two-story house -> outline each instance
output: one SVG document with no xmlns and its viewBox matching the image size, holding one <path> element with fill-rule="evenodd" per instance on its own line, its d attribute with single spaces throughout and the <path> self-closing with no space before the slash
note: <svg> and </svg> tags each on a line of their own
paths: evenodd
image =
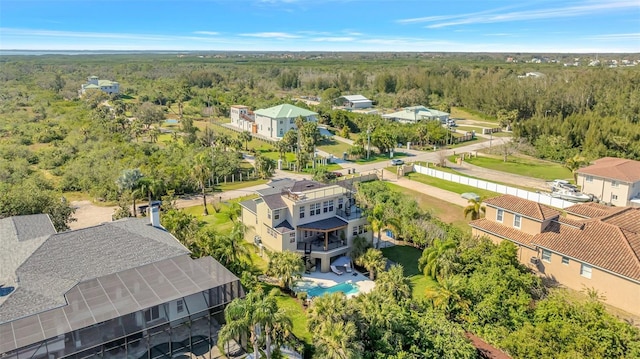
<svg viewBox="0 0 640 359">
<path fill-rule="evenodd" d="M 152 225 L 141 219 L 124 219 L 87 228 L 57 233 L 46 214 L 0 218 L 0 337 L 0 358 L 125 358 L 176 357 L 180 354 L 206 353 L 216 346 L 218 332 L 224 320 L 224 308 L 228 303 L 244 294 L 238 278 L 210 256 L 192 260 L 189 251 L 159 224 L 158 207 L 153 207 L 151 217 Z"/>
<path fill-rule="evenodd" d="M 280 105 L 265 109 L 261 109 L 251 112 L 247 106 L 239 105 L 235 105 L 231 106 L 230 111 L 231 125 L 239 128 L 244 131 L 249 131 L 252 133 L 260 135 L 272 140 L 281 140 L 289 130 L 297 130 L 296 119 L 302 117 L 306 121 L 317 122 L 317 113 L 289 104 Z"/>
<path fill-rule="evenodd" d="M 505 195 L 485 200 L 486 212 L 485 218 L 469 222 L 474 236 L 486 236 L 496 243 L 507 240 L 518 246 L 518 259 L 537 273 L 553 280 L 562 285 L 575 290 L 595 289 L 606 298 L 604 302 L 640 316 L 640 307 L 638 300 L 640 296 L 640 208 L 625 207 L 617 208 L 594 203 L 578 204 L 565 209 L 568 215 L 564 216 L 556 209 L 517 197 L 509 195 Z"/>
<path fill-rule="evenodd" d="M 285 179 L 277 181 L 272 181 L 269 188 L 257 191 L 261 197 L 241 202 L 243 223 L 247 226 L 246 240 L 272 251 L 296 251 L 304 257 L 307 266 L 317 266 L 324 272 L 329 272 L 332 259 L 349 252 L 354 236 L 365 236 L 370 242 L 373 236 L 367 227 L 367 221 L 360 208 L 356 206 L 353 191 L 338 184 L 326 184 L 314 181 Z"/>
<path fill-rule="evenodd" d="M 582 168 L 577 171 L 577 184 L 581 186 L 582 192 L 593 195 L 601 201 L 617 206 L 640 206 L 640 161 L 610 157 L 606 157 L 594 161 L 592 165 Z"/>
<path fill-rule="evenodd" d="M 96 76 L 89 76 L 87 84 L 82 84 L 81 89 L 81 94 L 84 95 L 86 91 L 91 89 L 100 90 L 108 94 L 119 94 L 119 83 L 114 81 L 106 80 L 101 80 Z"/>
</svg>

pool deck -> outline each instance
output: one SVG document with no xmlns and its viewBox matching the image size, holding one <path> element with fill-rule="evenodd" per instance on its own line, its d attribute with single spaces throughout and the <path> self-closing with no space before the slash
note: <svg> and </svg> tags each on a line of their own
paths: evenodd
<svg viewBox="0 0 640 359">
<path fill-rule="evenodd" d="M 353 269 L 351 274 L 344 271 L 344 267 L 341 266 L 337 268 L 345 273 L 338 275 L 332 272 L 323 273 L 321 272 L 314 272 L 303 274 L 300 280 L 303 281 L 311 281 L 322 287 L 329 287 L 349 281 L 357 285 L 360 293 L 369 293 L 374 287 L 376 284 L 367 277 Z M 352 297 L 358 294 L 350 294 L 346 297 Z"/>
</svg>

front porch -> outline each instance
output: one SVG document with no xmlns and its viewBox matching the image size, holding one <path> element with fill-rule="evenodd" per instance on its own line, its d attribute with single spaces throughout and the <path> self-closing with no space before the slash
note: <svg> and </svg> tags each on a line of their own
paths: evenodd
<svg viewBox="0 0 640 359">
<path fill-rule="evenodd" d="M 339 217 L 333 217 L 300 225 L 296 227 L 298 241 L 296 244 L 296 249 L 303 252 L 305 263 L 312 263 L 312 259 L 320 259 L 320 267 L 322 272 L 328 272 L 330 269 L 330 260 L 333 256 L 344 253 L 348 251 L 347 231 L 348 223 Z M 311 237 L 305 237 L 309 232 L 313 233 Z"/>
</svg>

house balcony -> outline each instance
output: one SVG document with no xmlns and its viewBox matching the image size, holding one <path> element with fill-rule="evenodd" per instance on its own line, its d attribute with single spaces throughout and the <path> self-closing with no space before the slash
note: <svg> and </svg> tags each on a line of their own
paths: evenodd
<svg viewBox="0 0 640 359">
<path fill-rule="evenodd" d="M 329 235 L 325 248 L 325 240 L 324 236 L 318 236 L 318 237 L 297 242 L 297 250 L 301 251 L 322 252 L 327 252 L 338 249 L 347 247 L 347 241 L 341 240 L 338 236 L 334 235 Z"/>
<path fill-rule="evenodd" d="M 349 208 L 343 209 L 337 209 L 336 212 L 336 216 L 337 216 L 347 221 L 355 220 L 358 219 L 362 218 L 366 215 L 365 214 L 363 210 L 354 205 Z"/>
</svg>

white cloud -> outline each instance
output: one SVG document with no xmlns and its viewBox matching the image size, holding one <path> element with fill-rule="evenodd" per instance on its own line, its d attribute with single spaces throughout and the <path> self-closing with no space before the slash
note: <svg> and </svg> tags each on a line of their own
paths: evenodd
<svg viewBox="0 0 640 359">
<path fill-rule="evenodd" d="M 357 40 L 353 37 L 341 37 L 334 36 L 330 37 L 324 37 L 312 38 L 311 41 L 318 42 L 348 42 Z"/>
<path fill-rule="evenodd" d="M 207 31 L 195 31 L 192 33 L 201 35 L 205 35 L 216 36 L 221 34 L 219 32 Z"/>
<path fill-rule="evenodd" d="M 301 36 L 288 33 L 280 32 L 261 32 L 257 33 L 250 33 L 240 34 L 240 36 L 251 37 L 266 38 L 287 39 L 293 39 L 300 38 Z"/>
<path fill-rule="evenodd" d="M 605 11 L 627 9 L 638 9 L 638 1 L 611 1 L 609 2 L 593 2 L 582 5 L 560 7 L 521 11 L 503 12 L 506 8 L 494 9 L 481 12 L 453 15 L 433 16 L 418 18 L 403 19 L 398 21 L 400 23 L 433 23 L 425 27 L 430 28 L 440 28 L 460 25 L 493 23 L 543 19 L 574 17 L 593 14 L 600 14 Z"/>
</svg>

